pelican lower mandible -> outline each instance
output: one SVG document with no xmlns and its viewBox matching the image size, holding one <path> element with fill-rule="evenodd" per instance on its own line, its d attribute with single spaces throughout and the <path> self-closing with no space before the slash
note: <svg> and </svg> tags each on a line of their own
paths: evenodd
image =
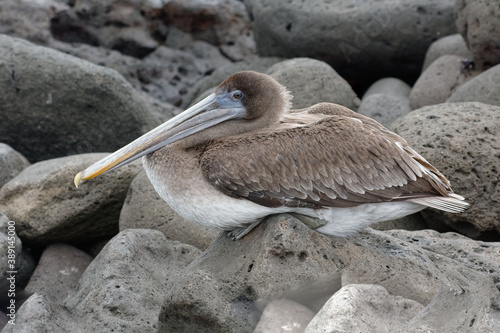
<svg viewBox="0 0 500 333">
<path fill-rule="evenodd" d="M 319 232 L 329 235 L 345 236 L 360 230 L 373 223 L 402 217 L 429 207 L 453 213 L 463 212 L 468 206 L 463 197 L 454 193 L 447 178 L 407 144 L 403 138 L 385 128 L 376 121 L 336 104 L 322 103 L 303 109 L 291 110 L 291 94 L 271 76 L 251 71 L 244 71 L 229 76 L 208 97 L 117 151 L 90 166 L 74 177 L 76 185 L 142 157 L 145 170 L 156 191 L 176 212 L 185 218 L 216 229 L 231 231 L 235 239 L 241 238 L 268 215 L 280 213 L 291 213 Z"/>
</svg>

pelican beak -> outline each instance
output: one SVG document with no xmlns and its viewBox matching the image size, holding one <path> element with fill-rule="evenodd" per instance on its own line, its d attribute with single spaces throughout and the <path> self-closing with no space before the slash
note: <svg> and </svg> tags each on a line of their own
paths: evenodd
<svg viewBox="0 0 500 333">
<path fill-rule="evenodd" d="M 85 181 L 94 178 L 111 170 L 118 168 L 167 145 L 198 132 L 230 119 L 242 119 L 245 115 L 245 109 L 240 101 L 233 101 L 225 94 L 217 94 L 213 93 L 198 103 L 171 119 L 135 140 L 122 148 L 102 159 L 76 175 L 74 181 L 76 188 Z"/>
</svg>

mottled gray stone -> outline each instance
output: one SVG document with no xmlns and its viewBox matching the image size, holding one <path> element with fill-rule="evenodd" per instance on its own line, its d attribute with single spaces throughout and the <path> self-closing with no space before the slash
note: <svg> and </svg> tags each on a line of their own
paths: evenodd
<svg viewBox="0 0 500 333">
<path fill-rule="evenodd" d="M 363 100 L 373 94 L 384 94 L 399 98 L 408 98 L 411 90 L 411 87 L 405 82 L 397 78 L 390 77 L 386 77 L 378 80 L 369 87 L 363 96 Z"/>
<path fill-rule="evenodd" d="M 290 300 L 284 299 L 279 299 L 270 302 L 265 308 L 253 333 L 285 332 L 298 333 L 302 333 L 315 314 L 314 312 L 300 304 Z"/>
<path fill-rule="evenodd" d="M 330 299 L 316 316 L 311 321 L 304 332 L 309 333 L 346 332 L 404 332 L 408 322 L 420 312 L 424 307 L 422 304 L 399 296 L 390 295 L 384 287 L 371 284 L 358 284 L 354 285 L 347 285 L 340 290 Z"/>
<path fill-rule="evenodd" d="M 118 231 L 119 214 L 129 186 L 131 181 L 143 169 L 138 161 L 96 178 L 83 184 L 77 189 L 73 183 L 73 179 L 76 174 L 108 154 L 101 153 L 69 156 L 36 163 L 25 169 L 16 177 L 10 181 L 0 189 L 0 211 L 4 211 L 11 219 L 15 221 L 18 234 L 26 243 L 43 244 L 48 244 L 56 242 L 81 243 L 88 243 L 115 235 Z"/>
<path fill-rule="evenodd" d="M 312 59 L 304 58 L 296 58 L 277 63 L 268 69 L 267 73 L 287 88 L 293 96 L 292 105 L 297 109 L 307 107 L 320 102 L 329 102 L 342 105 L 354 110 L 358 108 L 360 101 L 356 94 L 351 87 L 334 69 L 324 62 Z"/>
<path fill-rule="evenodd" d="M 37 46 L 22 40 L 0 35 L 0 103 L 2 107 L 2 120 L 0 124 L 0 141 L 10 145 L 31 161 L 35 161 L 72 154 L 94 151 L 114 151 L 159 124 L 158 120 L 149 113 L 148 105 L 142 98 L 116 71 L 102 67 L 48 48 Z"/>
<path fill-rule="evenodd" d="M 468 47 L 474 55 L 474 61 L 477 67 L 481 69 L 488 68 L 500 63 L 500 0 L 456 0 L 455 7 L 456 26 L 466 42 Z"/>
<path fill-rule="evenodd" d="M 153 229 L 161 231 L 167 239 L 180 241 L 182 243 L 192 245 L 202 250 L 206 249 L 217 236 L 219 232 L 215 230 L 187 220 L 183 218 L 170 208 L 167 203 L 163 201 L 157 193 L 148 178 L 145 172 L 141 172 L 135 178 L 131 184 L 124 204 L 121 211 L 119 224 L 120 230 L 142 228 Z"/>
<path fill-rule="evenodd" d="M 67 244 L 52 244 L 45 249 L 32 276 L 26 288 L 27 291 L 48 297 L 53 301 L 60 304 L 67 296 L 75 292 L 80 278 L 87 267 L 92 262 L 93 258 L 84 252 L 74 247 Z"/>
<path fill-rule="evenodd" d="M 404 75 L 413 78 L 418 76 L 428 46 L 438 37 L 455 33 L 453 10 L 454 0 L 439 1 L 425 0 L 420 1 L 406 0 L 375 1 L 365 0 L 359 1 L 345 0 L 341 1 L 319 0 L 308 1 L 296 0 L 286 1 L 244 0 L 253 20 L 255 38 L 260 56 L 309 57 L 326 61 L 345 78 L 351 80 L 372 82 L 381 77 Z"/>
<path fill-rule="evenodd" d="M 476 76 L 458 88 L 446 101 L 451 103 L 475 101 L 493 105 L 500 106 L 500 64 L 487 70 Z"/>
<path fill-rule="evenodd" d="M 433 223 L 443 223 L 460 232 L 472 238 L 483 238 L 491 240 L 497 239 L 500 232 L 500 209 L 497 203 L 500 202 L 500 191 L 497 183 L 491 180 L 500 178 L 500 161 L 498 157 L 500 153 L 500 107 L 475 102 L 449 103 L 425 107 L 414 111 L 392 124 L 391 129 L 406 139 L 411 146 L 446 176 L 450 180 L 453 190 L 457 193 L 465 197 L 470 204 L 470 208 L 462 214 L 452 214 L 426 208 L 422 213 L 429 225 Z"/>
<path fill-rule="evenodd" d="M 462 60 L 459 56 L 453 55 L 444 55 L 432 63 L 422 74 L 415 83 L 409 96 L 410 106 L 413 110 L 428 105 L 443 103 L 448 99 L 459 86 L 468 80 L 472 76 L 472 72 L 464 71 L 462 67 Z"/>
<path fill-rule="evenodd" d="M 173 276 L 178 274 L 187 264 L 200 254 L 199 249 L 176 242 L 167 241 L 162 233 L 157 230 L 125 230 L 111 240 L 88 267 L 80 280 L 77 292 L 70 296 L 60 305 L 55 303 L 45 296 L 36 294 L 27 300 L 18 312 L 15 326 L 9 326 L 4 332 L 36 333 L 41 332 L 128 332 L 133 333 L 156 332 L 158 325 L 158 314 L 166 293 L 170 290 Z"/>
<path fill-rule="evenodd" d="M 6 144 L 0 142 L 0 188 L 11 179 L 21 172 L 22 170 L 30 165 L 29 161 L 22 155 Z"/>
<path fill-rule="evenodd" d="M 390 94 L 375 93 L 363 98 L 360 106 L 358 110 L 359 113 L 374 119 L 386 127 L 390 126 L 395 120 L 405 115 L 411 111 L 408 98 L 403 96 L 397 97 Z"/>
<path fill-rule="evenodd" d="M 446 36 L 440 38 L 431 44 L 426 53 L 422 71 L 425 71 L 433 62 L 439 58 L 444 55 L 454 55 L 458 56 L 463 59 L 471 60 L 473 59 L 473 55 L 467 46 L 463 38 L 460 34 L 455 34 Z"/>
</svg>

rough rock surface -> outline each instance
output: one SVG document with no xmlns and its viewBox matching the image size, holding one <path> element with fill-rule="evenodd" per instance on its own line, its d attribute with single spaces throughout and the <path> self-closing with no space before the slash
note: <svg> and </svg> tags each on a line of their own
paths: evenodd
<svg viewBox="0 0 500 333">
<path fill-rule="evenodd" d="M 13 178 L 18 174 L 24 169 L 30 165 L 29 161 L 22 155 L 6 144 L 0 142 L 0 188 L 11 179 Z"/>
<path fill-rule="evenodd" d="M 143 228 L 159 230 L 164 234 L 167 239 L 178 241 L 182 243 L 192 245 L 202 250 L 206 249 L 217 236 L 219 232 L 196 223 L 187 220 L 183 218 L 170 208 L 167 203 L 163 201 L 157 193 L 147 177 L 146 172 L 141 172 L 133 180 L 129 188 L 128 193 L 121 211 L 119 223 L 120 230 Z"/>
<path fill-rule="evenodd" d="M 260 0 L 244 0 L 253 20 L 258 53 L 263 56 L 304 57 L 316 58 L 326 61 L 345 78 L 355 80 L 357 84 L 372 82 L 381 77 L 400 75 L 402 73 L 412 77 L 418 76 L 426 50 L 432 41 L 439 37 L 455 33 L 453 10 L 454 0 L 439 1 L 425 0 L 416 2 L 411 0 L 400 0 L 375 2 L 367 0 L 354 2 L 350 0 L 333 2 L 326 0 L 307 1 L 293 0 L 287 2 Z"/>
<path fill-rule="evenodd" d="M 408 98 L 406 97 L 400 98 L 386 94 L 371 94 L 367 97 L 364 97 L 358 110 L 359 113 L 374 119 L 386 127 L 390 126 L 395 120 L 405 115 L 411 111 Z"/>
<path fill-rule="evenodd" d="M 474 61 L 478 68 L 484 69 L 500 63 L 500 0 L 457 0 L 455 3 L 456 26 L 466 42 L 468 47 L 474 55 Z"/>
<path fill-rule="evenodd" d="M 302 305 L 287 299 L 278 299 L 270 302 L 265 308 L 253 333 L 285 332 L 298 333 L 302 333 L 308 324 L 314 316 L 314 312 Z"/>
<path fill-rule="evenodd" d="M 37 161 L 45 159 L 92 151 L 114 151 L 160 123 L 157 118 L 151 114 L 141 95 L 134 90 L 117 72 L 44 47 L 37 46 L 22 40 L 0 35 L 0 103 L 2 107 L 2 120 L 0 124 L 0 141 L 10 145 L 31 161 Z"/>
<path fill-rule="evenodd" d="M 482 103 L 500 106 L 500 64 L 499 64 L 483 72 L 461 86 L 448 98 L 447 102 L 451 103 L 473 101 L 482 102 Z"/>
<path fill-rule="evenodd" d="M 343 105 L 351 109 L 356 110 L 359 105 L 359 99 L 348 83 L 331 67 L 324 62 L 312 59 L 302 58 L 297 58 L 279 62 L 268 69 L 267 73 L 279 82 L 287 87 L 294 97 L 292 101 L 293 108 L 297 109 L 307 107 L 320 102 L 329 102 Z"/>
<path fill-rule="evenodd" d="M 144 230 L 126 230 L 115 237 L 101 252 L 84 273 L 79 283 L 77 291 L 66 299 L 62 305 L 57 305 L 46 296 L 35 294 L 20 308 L 15 326 L 8 325 L 4 332 L 71 332 L 81 331 L 94 332 L 156 332 L 158 325 L 158 314 L 165 294 L 170 288 L 174 276 L 201 252 L 196 248 L 176 242 L 167 241 L 160 231 Z"/>
<path fill-rule="evenodd" d="M 107 155 L 102 153 L 77 155 L 39 162 L 30 166 L 0 189 L 0 210 L 6 213 L 16 224 L 18 234 L 26 243 L 46 244 L 55 242 L 86 243 L 98 240 L 115 235 L 118 231 L 119 214 L 129 186 L 131 181 L 142 169 L 138 161 L 83 184 L 79 188 L 75 188 L 73 181 L 75 175 L 93 163 Z"/>
<path fill-rule="evenodd" d="M 26 288 L 27 291 L 45 296 L 56 303 L 60 303 L 69 295 L 75 292 L 77 288 L 78 282 L 88 265 L 92 262 L 93 258 L 84 252 L 74 247 L 67 244 L 52 244 L 45 249 L 33 274 Z"/>
<path fill-rule="evenodd" d="M 409 96 L 410 106 L 413 110 L 428 105 L 443 103 L 448 99 L 458 87 L 469 79 L 473 74 L 473 72 L 466 70 L 462 67 L 462 60 L 459 56 L 453 55 L 444 55 L 432 63 L 422 74 L 415 83 Z"/>
<path fill-rule="evenodd" d="M 470 208 L 465 212 L 460 214 L 451 214 L 429 209 L 422 212 L 428 223 L 443 222 L 461 233 L 473 238 L 495 239 L 500 231 L 500 183 L 491 180 L 499 179 L 500 165 L 500 148 L 499 144 L 500 130 L 500 107 L 475 102 L 440 104 L 419 109 L 396 121 L 390 128 L 406 139 L 410 145 L 446 176 L 450 181 L 455 192 L 465 197 L 470 204 Z"/>
<path fill-rule="evenodd" d="M 473 55 L 467 46 L 461 34 L 454 34 L 440 38 L 431 44 L 428 49 L 426 54 L 423 66 L 422 71 L 425 71 L 433 62 L 439 58 L 444 55 L 456 55 L 463 59 L 473 60 Z"/>
<path fill-rule="evenodd" d="M 304 331 L 306 333 L 349 332 L 403 332 L 408 322 L 425 308 L 422 304 L 399 296 L 390 295 L 384 287 L 376 285 L 364 284 L 346 285 L 332 297 L 312 320 Z"/>
</svg>

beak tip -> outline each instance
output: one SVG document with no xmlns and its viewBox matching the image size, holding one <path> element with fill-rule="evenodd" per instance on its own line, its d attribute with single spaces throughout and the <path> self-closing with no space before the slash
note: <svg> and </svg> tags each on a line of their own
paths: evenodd
<svg viewBox="0 0 500 333">
<path fill-rule="evenodd" d="M 75 176 L 74 181 L 74 183 L 76 187 L 77 189 L 78 187 L 83 181 L 81 180 L 82 176 L 82 172 L 80 172 Z"/>
</svg>

